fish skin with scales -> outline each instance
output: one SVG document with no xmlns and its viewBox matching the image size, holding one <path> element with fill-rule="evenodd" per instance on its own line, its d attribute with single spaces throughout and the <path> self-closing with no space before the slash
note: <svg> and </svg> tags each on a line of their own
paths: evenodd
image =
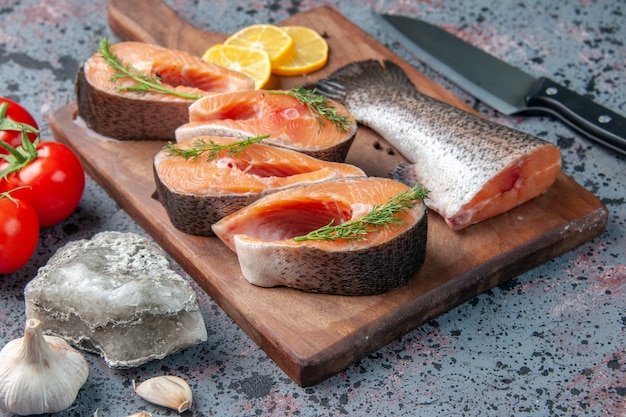
<svg viewBox="0 0 626 417">
<path fill-rule="evenodd" d="M 431 192 L 425 201 L 428 207 L 442 216 L 451 229 L 459 230 L 507 211 L 543 193 L 552 185 L 561 169 L 561 156 L 558 147 L 542 139 L 486 119 L 419 92 L 405 72 L 396 64 L 390 61 L 366 60 L 346 65 L 314 85 L 317 92 L 341 103 L 350 111 L 357 121 L 378 133 L 400 152 L 410 163 L 399 165 L 390 176 L 411 186 L 417 182 Z"/>
</svg>

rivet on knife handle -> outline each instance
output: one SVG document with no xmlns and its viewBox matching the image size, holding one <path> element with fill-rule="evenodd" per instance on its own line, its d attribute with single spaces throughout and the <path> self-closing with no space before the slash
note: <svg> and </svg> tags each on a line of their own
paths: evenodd
<svg viewBox="0 0 626 417">
<path fill-rule="evenodd" d="M 540 77 L 535 87 L 526 98 L 526 104 L 529 111 L 535 111 L 546 112 L 560 119 L 576 130 L 593 140 L 624 154 L 626 154 L 626 118 L 598 104 L 593 101 L 570 90 L 544 77 Z"/>
</svg>

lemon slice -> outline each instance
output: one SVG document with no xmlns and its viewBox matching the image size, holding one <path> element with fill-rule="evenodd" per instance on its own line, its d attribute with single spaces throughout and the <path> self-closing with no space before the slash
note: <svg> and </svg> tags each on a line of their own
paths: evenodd
<svg viewBox="0 0 626 417">
<path fill-rule="evenodd" d="M 329 50 L 328 45 L 324 38 L 314 30 L 307 27 L 297 26 L 287 26 L 281 28 L 294 40 L 295 46 L 295 51 L 291 59 L 287 62 L 281 65 L 274 65 L 272 70 L 274 74 L 285 76 L 290 76 L 306 74 L 317 70 L 321 68 L 327 63 Z"/>
<path fill-rule="evenodd" d="M 222 44 L 216 44 L 207 49 L 202 57 L 203 60 L 237 71 L 244 73 L 254 79 L 255 88 L 259 89 L 265 86 L 269 80 L 271 75 L 271 63 L 268 53 L 262 50 L 249 49 L 244 47 Z"/>
<path fill-rule="evenodd" d="M 279 66 L 290 60 L 295 50 L 295 44 L 292 38 L 283 30 L 277 26 L 266 24 L 256 24 L 244 28 L 230 36 L 224 41 L 224 45 L 237 46 L 257 50 L 263 50 L 268 53 L 271 62 L 273 66 Z"/>
</svg>

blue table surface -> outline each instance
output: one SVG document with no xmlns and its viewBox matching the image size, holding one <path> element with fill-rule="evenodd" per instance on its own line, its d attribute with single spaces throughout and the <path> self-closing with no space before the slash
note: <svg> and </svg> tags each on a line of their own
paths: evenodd
<svg viewBox="0 0 626 417">
<path fill-rule="evenodd" d="M 87 354 L 91 375 L 72 406 L 58 416 L 90 416 L 97 410 L 100 417 L 129 415 L 144 409 L 160 416 L 179 414 L 144 402 L 132 391 L 132 381 L 170 372 L 187 378 L 195 394 L 195 406 L 182 415 L 197 416 L 402 416 L 406 415 L 485 416 L 626 416 L 626 297 L 625 235 L 626 158 L 588 140 L 551 118 L 504 117 L 474 100 L 426 66 L 407 47 L 379 26 L 371 12 L 383 12 L 415 16 L 446 28 L 487 51 L 537 76 L 545 75 L 626 116 L 626 2 L 622 0 L 574 0 L 560 3 L 552 0 L 518 0 L 514 2 L 443 0 L 370 0 L 246 1 L 215 0 L 211 2 L 175 0 L 167 3 L 192 24 L 216 32 L 231 33 L 248 24 L 280 22 L 291 15 L 320 5 L 331 5 L 406 60 L 490 118 L 538 136 L 561 147 L 565 173 L 599 197 L 611 212 L 607 230 L 594 240 L 478 296 L 410 332 L 315 387 L 300 388 L 190 279 L 197 292 L 210 336 L 206 342 L 161 360 L 128 370 L 110 370 L 99 356 Z M 108 26 L 105 0 L 4 0 L 0 2 L 0 94 L 20 102 L 32 112 L 40 124 L 44 141 L 53 139 L 46 120 L 51 112 L 74 99 L 74 80 L 79 64 L 95 51 L 99 39 L 107 35 L 112 42 L 119 40 Z M 25 320 L 23 288 L 57 249 L 72 240 L 88 238 L 101 231 L 113 230 L 146 234 L 90 176 L 78 210 L 60 225 L 43 229 L 34 258 L 20 271 L 0 277 L 0 346 L 22 335 Z M 175 263 L 173 268 L 188 277 Z"/>
</svg>

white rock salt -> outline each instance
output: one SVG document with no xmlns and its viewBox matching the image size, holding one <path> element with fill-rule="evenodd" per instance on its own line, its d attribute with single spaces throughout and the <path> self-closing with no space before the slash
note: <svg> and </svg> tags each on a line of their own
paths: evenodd
<svg viewBox="0 0 626 417">
<path fill-rule="evenodd" d="M 134 233 L 103 232 L 88 240 L 76 240 L 59 249 L 46 266 L 40 268 L 36 277 L 25 287 L 26 316 L 41 320 L 46 333 L 62 337 L 79 348 L 101 354 L 110 367 L 121 368 L 138 366 L 154 359 L 158 359 L 206 340 L 207 331 L 193 290 L 185 279 L 172 270 L 164 252 L 152 241 Z"/>
</svg>

